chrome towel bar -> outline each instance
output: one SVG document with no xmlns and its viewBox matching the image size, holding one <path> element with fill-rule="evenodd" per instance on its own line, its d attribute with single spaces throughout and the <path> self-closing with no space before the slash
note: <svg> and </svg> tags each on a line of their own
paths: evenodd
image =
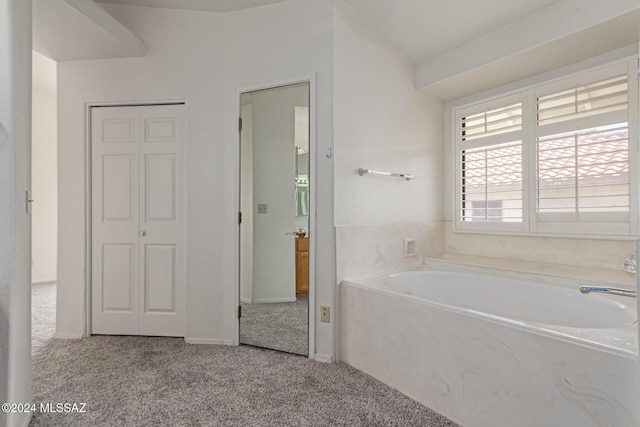
<svg viewBox="0 0 640 427">
<path fill-rule="evenodd" d="M 415 176 L 410 174 L 406 174 L 389 172 L 383 172 L 369 169 L 359 168 L 358 171 L 358 175 L 362 176 L 365 174 L 369 174 L 385 176 L 398 177 L 405 179 L 408 181 L 416 178 L 415 177 Z"/>
</svg>

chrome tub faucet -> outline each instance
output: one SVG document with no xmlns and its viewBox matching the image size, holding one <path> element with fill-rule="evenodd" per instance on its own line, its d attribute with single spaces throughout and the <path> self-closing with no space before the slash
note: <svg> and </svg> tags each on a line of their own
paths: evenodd
<svg viewBox="0 0 640 427">
<path fill-rule="evenodd" d="M 581 293 L 585 294 L 592 293 L 601 293 L 621 296 L 632 297 L 637 297 L 636 291 L 617 288 L 608 287 L 586 286 L 580 286 L 579 288 Z"/>
<path fill-rule="evenodd" d="M 637 291 L 625 289 L 610 287 L 586 286 L 580 286 L 579 288 L 580 292 L 584 294 L 595 293 L 600 293 L 637 298 Z M 637 264 L 635 254 L 632 254 L 625 259 L 623 263 L 623 269 L 630 273 L 636 273 L 637 269 Z"/>
</svg>

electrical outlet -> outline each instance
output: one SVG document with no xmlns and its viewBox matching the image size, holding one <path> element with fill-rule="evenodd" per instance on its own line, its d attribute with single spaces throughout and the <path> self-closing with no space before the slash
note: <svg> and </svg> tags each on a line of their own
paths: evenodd
<svg viewBox="0 0 640 427">
<path fill-rule="evenodd" d="M 328 323 L 330 323 L 330 307 L 328 306 L 321 306 L 321 322 Z"/>
<path fill-rule="evenodd" d="M 267 214 L 268 209 L 268 205 L 266 204 L 258 204 L 257 207 L 257 213 L 260 214 Z"/>
</svg>

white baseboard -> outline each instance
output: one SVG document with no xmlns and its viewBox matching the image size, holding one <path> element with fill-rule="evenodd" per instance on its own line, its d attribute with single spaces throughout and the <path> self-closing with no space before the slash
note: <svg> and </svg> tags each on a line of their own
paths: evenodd
<svg viewBox="0 0 640 427">
<path fill-rule="evenodd" d="M 80 339 L 84 338 L 84 335 L 80 334 L 81 335 L 71 334 L 67 334 L 55 333 L 54 336 L 55 339 L 69 339 L 67 340 L 76 339 Z"/>
<path fill-rule="evenodd" d="M 232 340 L 215 339 L 207 338 L 185 337 L 184 339 L 187 344 L 208 345 L 227 345 L 229 346 L 234 345 Z"/>
<path fill-rule="evenodd" d="M 28 427 L 32 418 L 32 414 L 31 412 L 27 412 L 27 416 L 23 424 L 24 427 Z"/>
<path fill-rule="evenodd" d="M 314 360 L 318 362 L 325 363 L 333 363 L 333 357 L 330 355 L 315 353 L 314 356 Z"/>
<path fill-rule="evenodd" d="M 297 301 L 297 300 L 296 296 L 292 298 L 270 298 L 257 300 L 253 300 L 253 303 L 276 303 L 289 302 L 293 302 Z"/>
<path fill-rule="evenodd" d="M 248 298 L 241 297 L 240 300 L 243 303 L 251 304 L 252 302 L 252 300 Z"/>
<path fill-rule="evenodd" d="M 56 278 L 53 278 L 49 279 L 40 279 L 34 280 L 32 281 L 32 285 L 35 284 L 53 284 L 57 282 L 57 280 Z"/>
</svg>

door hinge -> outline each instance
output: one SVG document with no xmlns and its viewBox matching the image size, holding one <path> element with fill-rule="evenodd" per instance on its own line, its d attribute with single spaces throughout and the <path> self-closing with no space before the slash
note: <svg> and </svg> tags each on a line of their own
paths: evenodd
<svg viewBox="0 0 640 427">
<path fill-rule="evenodd" d="M 238 120 L 238 130 L 241 131 L 242 131 L 243 127 L 243 120 L 241 116 Z"/>
<path fill-rule="evenodd" d="M 34 201 L 31 197 L 31 191 L 27 190 L 26 192 L 25 199 L 25 210 L 27 214 L 31 214 L 32 212 L 32 202 Z"/>
<path fill-rule="evenodd" d="M 237 310 L 238 316 L 238 318 L 241 318 L 241 313 L 242 315 L 241 310 L 241 306 L 238 306 L 238 312 Z"/>
<path fill-rule="evenodd" d="M 238 224 L 241 224 L 242 222 L 242 212 L 238 212 Z"/>
</svg>

